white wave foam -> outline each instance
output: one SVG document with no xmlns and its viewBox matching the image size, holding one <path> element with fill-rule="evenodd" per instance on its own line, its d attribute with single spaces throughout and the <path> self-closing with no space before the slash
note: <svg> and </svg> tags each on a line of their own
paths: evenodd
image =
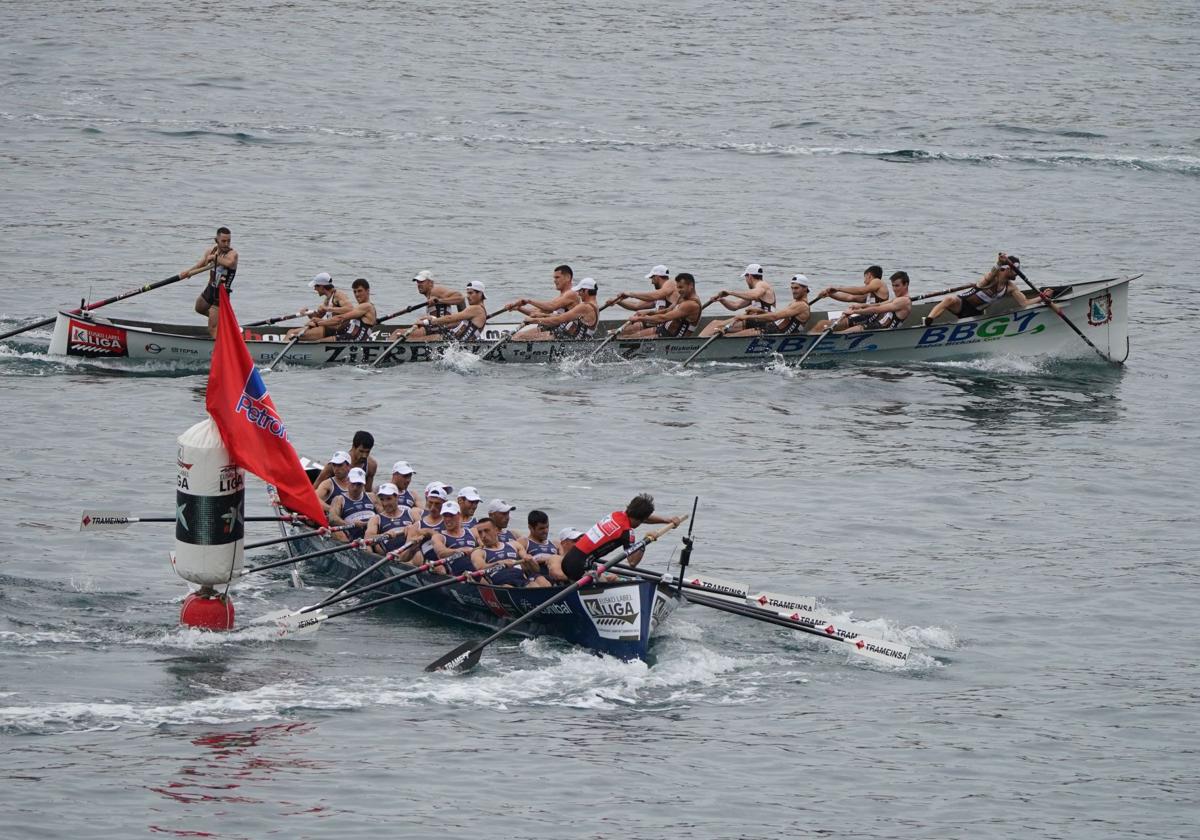
<svg viewBox="0 0 1200 840">
<path fill-rule="evenodd" d="M 449 344 L 443 348 L 436 364 L 459 373 L 476 373 L 484 363 L 478 355 L 462 347 L 453 344 Z"/>
</svg>

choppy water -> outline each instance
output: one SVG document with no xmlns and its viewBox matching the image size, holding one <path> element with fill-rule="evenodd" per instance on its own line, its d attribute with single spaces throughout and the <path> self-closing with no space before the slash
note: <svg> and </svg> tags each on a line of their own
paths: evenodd
<svg viewBox="0 0 1200 840">
<path fill-rule="evenodd" d="M 172 498 L 174 437 L 202 416 L 205 376 L 192 370 L 45 359 L 45 332 L 0 347 L 0 417 L 10 440 L 0 484 L 0 837 L 262 836 L 758 837 L 801 834 L 870 837 L 1193 837 L 1197 811 L 1196 525 L 1197 393 L 1190 338 L 1200 222 L 1200 18 L 1193 4 L 785 4 L 427 5 L 336 2 L 310 6 L 230 3 L 139 8 L 7 3 L 0 77 L 2 326 L 167 276 L 194 262 L 217 223 L 232 226 L 241 261 L 235 303 L 242 318 L 274 315 L 305 301 L 311 273 L 369 277 L 384 309 L 410 303 L 415 269 L 488 282 L 492 301 L 548 290 L 550 267 L 565 260 L 609 289 L 633 288 L 656 261 L 697 274 L 703 291 L 734 283 L 745 262 L 761 261 L 776 282 L 799 270 L 823 282 L 853 282 L 868 262 L 909 270 L 920 292 L 973 279 L 998 248 L 1020 254 L 1031 277 L 1050 280 L 1146 272 L 1131 291 L 1133 356 L 1123 370 L 1007 359 L 981 364 L 809 371 L 639 365 L 490 368 L 456 356 L 424 369 L 278 372 L 269 384 L 301 450 L 324 457 L 360 427 L 375 432 L 381 462 L 407 457 L 420 473 L 549 510 L 553 526 L 583 525 L 645 488 L 671 513 L 701 496 L 694 567 L 784 593 L 808 594 L 916 651 L 901 674 L 861 665 L 807 638 L 690 606 L 668 621 L 652 667 L 600 660 L 550 641 L 497 643 L 472 676 L 425 675 L 421 667 L 476 632 L 396 608 L 331 621 L 313 641 L 274 643 L 252 628 L 216 638 L 173 626 L 186 587 L 168 568 L 171 533 L 154 525 L 88 537 L 74 530 L 84 506 L 162 513 Z M 308 576 L 301 592 L 282 573 L 248 579 L 235 598 L 241 617 L 316 601 L 328 583 Z M 188 320 L 196 285 L 179 284 L 112 309 L 170 320 Z M 674 548 L 662 543 L 646 562 L 662 569 Z"/>
</svg>

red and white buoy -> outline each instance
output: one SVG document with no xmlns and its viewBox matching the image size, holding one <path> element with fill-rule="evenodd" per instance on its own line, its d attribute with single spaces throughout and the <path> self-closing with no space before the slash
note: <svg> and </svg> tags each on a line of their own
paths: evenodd
<svg viewBox="0 0 1200 840">
<path fill-rule="evenodd" d="M 176 510 L 176 541 L 171 563 L 177 574 L 200 587 L 186 598 L 180 614 L 180 625 L 210 630 L 231 630 L 234 623 L 234 606 L 227 594 L 218 592 L 215 587 L 230 583 L 244 564 L 244 471 L 232 462 L 215 423 L 207 418 L 179 435 Z"/>
</svg>

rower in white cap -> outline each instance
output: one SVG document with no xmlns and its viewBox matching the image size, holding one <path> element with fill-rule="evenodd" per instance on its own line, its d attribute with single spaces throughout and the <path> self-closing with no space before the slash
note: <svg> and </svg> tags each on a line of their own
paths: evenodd
<svg viewBox="0 0 1200 840">
<path fill-rule="evenodd" d="M 471 553 L 478 545 L 478 541 L 474 533 L 463 526 L 461 509 L 455 500 L 443 502 L 441 510 L 442 518 L 441 527 L 432 533 L 431 545 L 434 553 L 438 559 L 445 559 L 464 552 L 463 558 L 434 571 L 442 573 L 457 574 L 473 568 L 470 558 Z"/>
<path fill-rule="evenodd" d="M 476 488 L 472 486 L 464 486 L 458 491 L 457 500 L 461 513 L 464 526 L 468 529 L 473 529 L 477 522 L 475 515 L 477 509 L 482 499 Z"/>
<path fill-rule="evenodd" d="M 428 318 L 436 318 L 448 315 L 455 309 L 461 311 L 466 305 L 463 294 L 436 283 L 433 273 L 428 270 L 420 270 L 411 280 L 417 284 L 418 293 L 426 297 L 426 313 Z M 402 328 L 394 331 L 389 337 L 393 340 L 399 338 L 407 329 Z M 438 330 L 431 328 L 427 328 L 422 331 L 427 335 L 431 335 Z"/>
<path fill-rule="evenodd" d="M 348 474 L 351 468 L 351 459 L 349 453 L 345 451 L 337 451 L 329 460 L 322 471 L 322 475 L 329 475 L 323 479 L 318 476 L 315 491 L 324 509 L 328 513 L 330 505 L 336 498 L 347 494 L 350 489 Z M 324 472 L 329 469 L 329 473 Z"/>
<path fill-rule="evenodd" d="M 790 284 L 792 300 L 784 306 L 774 311 L 765 313 L 748 313 L 739 315 L 729 321 L 731 331 L 725 334 L 731 336 L 806 334 L 806 325 L 812 315 L 807 298 L 809 291 L 809 280 L 804 274 L 798 274 L 791 277 Z"/>
<path fill-rule="evenodd" d="M 537 326 L 536 330 L 529 332 L 522 332 L 520 337 L 524 340 L 582 340 L 594 337 L 599 320 L 599 309 L 597 305 L 598 285 L 592 277 L 582 279 L 570 288 L 578 295 L 578 302 L 565 311 L 557 314 L 535 315 L 526 318 L 525 324 Z"/>
<path fill-rule="evenodd" d="M 722 289 L 705 304 L 718 302 L 727 309 L 733 311 L 745 310 L 745 314 L 759 314 L 772 311 L 776 304 L 776 296 L 774 290 L 764 278 L 764 269 L 759 263 L 750 263 L 742 275 L 747 285 L 747 292 Z M 732 320 L 713 320 L 700 333 L 700 337 L 708 337 L 723 329 L 730 324 Z"/>
<path fill-rule="evenodd" d="M 330 503 L 328 514 L 330 523 L 336 526 L 351 525 L 351 529 L 335 532 L 334 536 L 338 539 L 347 541 L 361 538 L 364 534 L 368 523 L 376 513 L 375 504 L 366 491 L 366 472 L 360 468 L 353 468 L 349 471 L 348 478 L 350 486 L 349 492 L 338 496 Z"/>
<path fill-rule="evenodd" d="M 414 521 L 414 516 L 411 508 L 399 504 L 399 491 L 395 484 L 388 481 L 379 486 L 375 494 L 377 502 L 375 514 L 366 525 L 365 538 L 370 539 L 380 535 L 387 535 L 386 539 L 373 543 L 372 548 L 376 553 L 384 554 L 402 547 L 407 541 L 408 530 Z"/>
<path fill-rule="evenodd" d="M 448 340 L 468 342 L 477 341 L 481 335 L 487 320 L 485 287 L 482 281 L 473 280 L 466 283 L 466 307 L 459 311 L 433 318 L 427 317 L 418 322 L 419 326 L 409 336 L 408 341 L 425 341 Z"/>
<path fill-rule="evenodd" d="M 415 472 L 412 466 L 406 461 L 396 461 L 392 468 L 391 482 L 398 488 L 398 503 L 409 508 L 423 509 L 423 497 L 419 497 L 409 489 Z"/>
<path fill-rule="evenodd" d="M 668 267 L 662 263 L 653 267 L 645 277 L 653 287 L 652 291 L 644 292 L 622 292 L 605 302 L 605 306 L 616 305 L 628 310 L 639 311 L 650 309 L 662 310 L 677 302 L 677 288 L 674 280 L 670 279 Z"/>
<path fill-rule="evenodd" d="M 285 336 L 289 340 L 298 336 L 303 340 L 316 341 L 325 337 L 323 320 L 338 308 L 348 309 L 355 304 L 345 293 L 337 288 L 331 275 L 327 272 L 321 272 L 312 277 L 307 284 L 322 299 L 322 303 L 315 308 L 303 311 L 309 316 L 308 322 L 303 326 L 290 329 Z"/>
<path fill-rule="evenodd" d="M 497 498 L 490 501 L 487 508 L 487 517 L 496 527 L 501 542 L 516 542 L 522 538 L 518 532 L 509 528 L 511 513 L 518 508 L 502 499 Z"/>
</svg>

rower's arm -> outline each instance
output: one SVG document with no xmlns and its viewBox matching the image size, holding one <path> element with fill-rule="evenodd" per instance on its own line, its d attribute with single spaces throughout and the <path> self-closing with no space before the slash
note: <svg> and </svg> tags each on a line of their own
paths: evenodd
<svg viewBox="0 0 1200 840">
<path fill-rule="evenodd" d="M 1031 298 L 1027 298 L 1017 286 L 1015 282 L 1009 282 L 1009 293 L 1018 306 L 1022 308 L 1038 303 L 1043 302 L 1040 296 Z"/>
<path fill-rule="evenodd" d="M 338 496 L 328 508 L 328 519 L 332 525 L 339 526 L 348 524 L 341 518 L 341 514 L 343 507 L 343 500 L 347 497 L 343 496 Z"/>
<path fill-rule="evenodd" d="M 579 300 L 573 295 L 565 293 L 549 301 L 536 301 L 526 299 L 526 305 L 534 308 L 543 313 L 551 313 L 556 309 L 573 306 Z"/>
<path fill-rule="evenodd" d="M 615 301 L 616 305 L 628 310 L 635 311 L 641 311 L 653 308 L 654 304 L 650 302 L 642 300 L 621 298 Z M 629 293 L 623 293 L 628 297 Z"/>
<path fill-rule="evenodd" d="M 476 306 L 470 306 L 459 312 L 454 313 L 436 318 L 429 319 L 433 325 L 441 326 L 445 326 L 463 321 L 469 320 L 478 314 Z"/>
<path fill-rule="evenodd" d="M 183 271 L 179 272 L 181 277 L 189 277 L 195 274 L 214 260 L 214 256 L 218 247 L 214 244 L 205 251 L 203 256 L 193 265 Z"/>
<path fill-rule="evenodd" d="M 439 559 L 443 559 L 452 555 L 460 551 L 461 549 L 451 548 L 446 545 L 444 537 L 441 532 L 435 532 L 432 537 L 433 548 L 436 555 Z"/>
<path fill-rule="evenodd" d="M 736 311 L 746 307 L 747 302 L 743 300 L 734 293 L 730 292 L 723 292 L 716 300 L 726 309 L 732 311 Z"/>
<path fill-rule="evenodd" d="M 365 531 L 364 538 L 371 539 L 378 536 L 379 532 L 378 528 L 380 520 L 378 515 L 371 518 Z"/>
<path fill-rule="evenodd" d="M 329 464 L 325 464 L 317 477 L 313 481 L 313 486 L 319 489 L 325 480 L 330 479 L 333 474 L 332 468 Z"/>
<path fill-rule="evenodd" d="M 565 312 L 555 315 L 548 315 L 534 316 L 530 318 L 532 322 L 551 327 L 567 323 L 585 314 L 589 307 L 581 302 Z"/>
<path fill-rule="evenodd" d="M 231 248 L 223 254 L 216 254 L 215 261 L 219 265 L 229 269 L 236 269 L 238 261 L 238 256 L 237 251 Z"/>
<path fill-rule="evenodd" d="M 665 323 L 683 317 L 683 308 L 681 303 L 655 313 L 642 314 L 635 316 L 637 320 L 649 324 L 658 324 Z"/>
<path fill-rule="evenodd" d="M 476 570 L 481 570 L 487 567 L 486 558 L 483 548 L 481 547 L 475 549 L 471 552 L 470 557 L 472 564 Z"/>
<path fill-rule="evenodd" d="M 674 281 L 669 283 L 665 283 L 663 287 L 646 292 L 627 292 L 623 294 L 627 297 L 647 302 L 652 302 L 662 300 L 669 300 L 676 292 Z"/>
</svg>

